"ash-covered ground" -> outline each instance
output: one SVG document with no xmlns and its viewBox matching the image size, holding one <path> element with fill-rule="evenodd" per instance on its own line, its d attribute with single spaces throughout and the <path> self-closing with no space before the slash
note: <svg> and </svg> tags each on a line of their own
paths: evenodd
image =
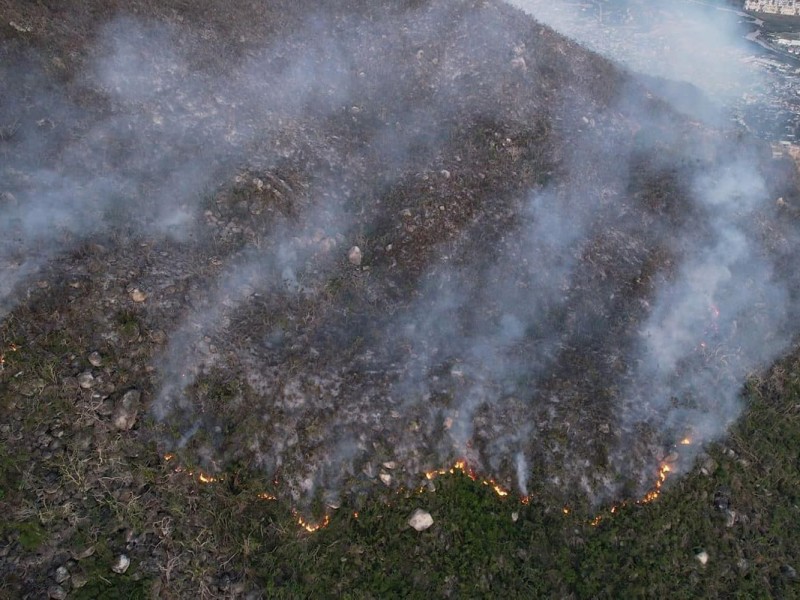
<svg viewBox="0 0 800 600">
<path fill-rule="evenodd" d="M 42 26 L 59 8 L 6 6 L 0 91 L 2 339 L 24 351 L 63 331 L 77 332 L 83 347 L 69 356 L 69 374 L 51 379 L 12 364 L 1 374 L 9 413 L 16 416 L 4 435 L 21 447 L 40 442 L 16 437 L 32 398 L 64 406 L 57 437 L 46 427 L 44 440 L 66 438 L 77 453 L 89 452 L 99 435 L 131 436 L 214 476 L 243 466 L 275 480 L 270 493 L 301 508 L 321 499 L 330 505 L 383 489 L 419 485 L 426 473 L 465 458 L 471 467 L 509 489 L 582 505 L 640 496 L 651 488 L 666 457 L 682 471 L 739 416 L 745 378 L 785 353 L 795 336 L 797 286 L 791 260 L 797 238 L 795 168 L 704 104 L 704 114 L 688 116 L 627 72 L 502 2 L 400 2 L 396 4 L 339 2 L 312 9 L 274 4 L 265 10 L 208 3 L 207 13 L 125 6 L 93 13 L 70 7 L 62 15 L 81 38 Z"/>
</svg>

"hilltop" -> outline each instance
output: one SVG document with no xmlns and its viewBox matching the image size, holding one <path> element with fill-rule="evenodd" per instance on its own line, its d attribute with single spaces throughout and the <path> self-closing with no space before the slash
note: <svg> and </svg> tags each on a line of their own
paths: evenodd
<svg viewBox="0 0 800 600">
<path fill-rule="evenodd" d="M 713 445 L 741 415 L 743 386 L 766 405 L 739 425 L 777 419 L 768 398 L 790 392 L 792 376 L 765 369 L 792 349 L 797 289 L 791 269 L 799 204 L 794 167 L 719 118 L 700 123 L 648 88 L 647 83 L 501 2 L 413 1 L 395 4 L 338 0 L 321 8 L 295 2 L 209 2 L 2 3 L 2 209 L 0 260 L 3 425 L 0 452 L 3 591 L 16 597 L 118 595 L 265 597 L 336 593 L 455 593 L 504 588 L 513 593 L 599 594 L 593 578 L 576 583 L 577 563 L 588 572 L 621 553 L 623 534 L 587 524 L 608 505 L 643 498 L 666 466 L 689 477 L 663 507 L 646 504 L 621 517 L 633 533 L 650 514 L 671 523 L 668 510 L 711 511 L 702 539 L 723 539 L 732 554 L 754 546 L 771 558 L 753 560 L 753 586 L 766 578 L 774 591 L 791 584 L 792 541 L 779 542 L 770 551 L 761 530 L 786 526 L 794 513 L 787 501 L 766 515 L 746 492 L 762 459 Z M 421 503 L 439 509 L 417 556 L 399 565 L 407 540 L 406 512 Z M 505 493 L 500 497 L 464 476 L 426 480 L 459 460 Z M 663 580 L 712 593 L 693 562 Z M 741 584 L 715 555 L 711 565 L 723 594 Z M 687 553 L 700 542 L 669 536 L 663 543 Z M 332 524 L 309 540 L 297 522 Z M 721 537 L 730 512 L 744 532 Z M 496 536 L 483 550 L 479 525 Z M 797 426 L 795 410 L 780 427 Z M 554 552 L 543 559 L 531 547 Z"/>
</svg>

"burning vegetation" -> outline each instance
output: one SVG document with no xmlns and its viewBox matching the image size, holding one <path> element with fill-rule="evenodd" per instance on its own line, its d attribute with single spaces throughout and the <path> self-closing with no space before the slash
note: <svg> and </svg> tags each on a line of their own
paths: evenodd
<svg viewBox="0 0 800 600">
<path fill-rule="evenodd" d="M 656 501 L 740 415 L 743 382 L 787 350 L 797 318 L 794 243 L 798 236 L 794 171 L 724 119 L 706 125 L 689 119 L 636 77 L 499 1 L 336 2 L 311 9 L 304 2 L 268 4 L 255 16 L 251 3 L 222 3 L 204 17 L 181 2 L 124 4 L 67 3 L 68 22 L 87 39 L 61 38 L 46 2 L 15 9 L 13 23 L 29 23 L 0 42 L 5 136 L 0 136 L 0 281 L 3 340 L 25 340 L 0 352 L 0 384 L 11 425 L 2 429 L 0 506 L 13 508 L 14 527 L 1 526 L 0 571 L 20 598 L 68 584 L 98 598 L 110 595 L 107 574 L 83 566 L 111 563 L 130 593 L 177 596 L 243 595 L 239 580 L 256 580 L 274 594 L 348 594 L 338 583 L 323 589 L 313 561 L 347 538 L 333 568 L 344 581 L 369 565 L 384 574 L 380 595 L 428 585 L 402 561 L 396 582 L 367 548 L 391 532 L 413 533 L 385 507 L 411 510 L 422 499 L 441 512 L 475 509 L 477 521 L 518 541 L 472 591 L 488 592 L 503 574 L 516 582 L 518 567 L 578 553 L 605 528 L 591 528 L 631 504 L 659 511 Z M 413 540 L 441 555 L 484 538 L 482 531 L 437 520 L 437 526 Z M 441 597 L 469 591 L 460 565 L 435 564 L 449 578 L 429 587 Z M 531 553 L 525 548 L 558 530 L 570 551 Z M 576 595 L 578 576 L 553 579 L 561 596 Z M 527 596 L 546 595 L 536 575 L 523 578 Z M 541 567 L 546 576 L 579 563 L 567 559 Z M 38 542 L 50 526 L 58 530 L 47 548 Z"/>
</svg>

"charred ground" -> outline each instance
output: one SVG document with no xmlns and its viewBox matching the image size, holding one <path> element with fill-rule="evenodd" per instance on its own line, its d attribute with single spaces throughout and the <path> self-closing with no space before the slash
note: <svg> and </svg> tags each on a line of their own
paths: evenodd
<svg viewBox="0 0 800 600">
<path fill-rule="evenodd" d="M 706 447 L 698 466 L 657 504 L 629 507 L 593 528 L 587 522 L 605 502 L 638 497 L 653 484 L 658 466 L 694 425 L 693 414 L 725 415 L 703 391 L 675 394 L 675 412 L 646 403 L 657 381 L 633 375 L 629 364 L 659 288 L 680 279 L 680 267 L 718 233 L 715 216 L 694 200 L 691 181 L 727 164 L 746 164 L 765 181 L 765 201 L 735 223 L 777 275 L 791 271 L 798 207 L 794 167 L 739 133 L 690 121 L 628 74 L 503 4 L 488 2 L 341 3 L 311 10 L 298 3 L 3 3 L 3 153 L 3 209 L 18 220 L 3 226 L 4 277 L 2 470 L 2 567 L 7 595 L 36 597 L 56 585 L 55 569 L 67 565 L 73 597 L 320 595 L 382 596 L 389 593 L 618 595 L 622 590 L 720 595 L 749 588 L 790 596 L 795 586 L 797 455 L 791 444 L 799 432 L 794 358 L 749 381 L 749 410 L 726 445 Z M 707 385 L 741 387 L 752 360 L 737 358 L 744 343 L 768 347 L 775 336 L 770 297 L 737 309 L 738 323 L 755 322 L 759 339 L 744 325 L 715 329 L 711 315 L 675 369 L 678 379 L 708 372 Z M 505 499 L 462 476 L 437 481 L 435 493 L 417 494 L 424 473 L 464 458 L 514 492 Z M 44 233 L 21 217 L 44 191 L 57 197 L 39 208 L 50 215 L 66 191 L 75 214 L 44 222 Z M 403 528 L 409 511 L 423 502 L 438 522 L 418 539 Z M 292 509 L 319 520 L 333 505 L 332 524 L 310 538 L 296 528 Z M 111 573 L 110 564 L 123 551 L 134 560 L 126 575 Z M 56 174 L 57 185 L 39 186 L 40 171 Z M 704 568 L 693 557 L 703 548 L 713 557 Z M 205 487 L 188 470 L 219 478 Z M 364 255 L 357 267 L 347 259 L 353 245 Z M 160 77 L 131 83 L 132 72 Z M 679 467 L 691 470 L 698 448 Z M 114 175 L 99 186 L 96 173 Z"/>
</svg>

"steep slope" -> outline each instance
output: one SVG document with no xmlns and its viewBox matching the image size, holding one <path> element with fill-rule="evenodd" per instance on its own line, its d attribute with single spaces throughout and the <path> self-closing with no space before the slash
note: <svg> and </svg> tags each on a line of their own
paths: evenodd
<svg viewBox="0 0 800 600">
<path fill-rule="evenodd" d="M 601 502 L 639 498 L 652 489 L 666 463 L 674 471 L 688 471 L 703 444 L 720 437 L 739 414 L 745 376 L 768 365 L 791 345 L 796 289 L 788 264 L 796 234 L 794 172 L 737 132 L 688 120 L 623 71 L 499 2 L 410 2 L 396 6 L 340 1 L 320 9 L 292 4 L 144 3 L 25 6 L 6 2 L 10 33 L 3 43 L 3 221 L 0 241 L 4 402 L 10 425 L 3 431 L 5 454 L 31 457 L 23 475 L 9 468 L 6 503 L 22 524 L 30 512 L 68 504 L 69 515 L 53 516 L 49 551 L 36 554 L 14 527 L 3 569 L 18 574 L 12 589 L 33 592 L 99 513 L 100 531 L 115 530 L 114 507 L 146 496 L 133 548 L 146 578 L 159 573 L 168 557 L 148 553 L 169 535 L 153 525 L 176 517 L 169 491 L 150 483 L 154 471 L 192 470 L 238 491 L 238 477 L 263 477 L 263 493 L 309 518 L 417 488 L 429 473 L 460 459 L 513 494 L 587 513 Z"/>
</svg>

